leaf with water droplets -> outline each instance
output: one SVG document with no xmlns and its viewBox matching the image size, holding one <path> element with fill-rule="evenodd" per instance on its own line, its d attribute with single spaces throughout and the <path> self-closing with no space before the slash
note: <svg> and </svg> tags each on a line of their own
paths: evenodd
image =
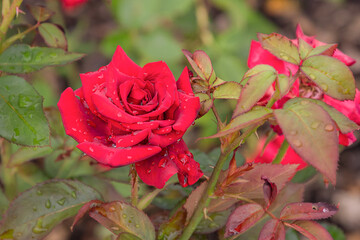
<svg viewBox="0 0 360 240">
<path fill-rule="evenodd" d="M 291 203 L 286 205 L 281 212 L 280 217 L 281 220 L 313 220 L 322 219 L 330 217 L 335 214 L 338 210 L 339 209 L 335 206 L 331 204 L 325 203 L 310 203 L 301 202 L 297 203 Z"/>
<path fill-rule="evenodd" d="M 52 228 L 65 219 L 70 217 L 76 214 L 83 204 L 93 199 L 97 199 L 101 198 L 98 192 L 86 185 L 80 182 L 71 180 L 51 180 L 37 185 L 30 189 L 24 192 L 12 201 L 0 224 L 0 236 L 7 232 L 12 231 L 17 240 L 40 239 L 51 231 Z M 72 192 L 76 191 L 76 198 L 72 198 Z"/>
<path fill-rule="evenodd" d="M 121 235 L 120 233 L 116 239 L 117 240 L 143 240 L 139 238 L 132 234 L 128 233 L 121 233 Z"/>
<path fill-rule="evenodd" d="M 32 146 L 43 146 L 49 144 L 50 133 L 48 124 L 43 111 L 42 104 L 43 101 L 41 96 L 35 91 L 31 85 L 27 83 L 24 79 L 16 76 L 4 76 L 0 78 L 1 85 L 0 88 L 0 126 L 1 124 L 0 135 L 8 140 L 17 144 Z"/>
<path fill-rule="evenodd" d="M 39 27 L 38 29 L 41 36 L 49 47 L 57 48 L 61 48 L 65 50 L 67 50 L 67 40 L 64 33 L 63 29 L 59 26 L 55 24 L 51 23 L 42 23 Z"/>
<path fill-rule="evenodd" d="M 276 79 L 277 75 L 276 71 L 273 67 L 266 65 L 258 65 L 246 72 L 240 83 L 243 87 L 240 93 L 236 107 L 233 114 L 233 118 L 234 118 L 245 112 L 249 111 L 265 94 L 270 87 Z"/>
<path fill-rule="evenodd" d="M 27 45 L 21 44 L 17 44 L 19 45 L 14 45 L 5 50 L 0 56 L 0 71 L 11 73 L 27 73 L 39 70 L 44 67 L 48 66 L 63 65 L 77 60 L 83 57 L 85 54 L 77 53 L 73 53 L 67 52 L 62 49 L 57 48 L 37 47 L 31 47 Z"/>
<path fill-rule="evenodd" d="M 116 202 L 105 203 L 99 206 L 92 208 L 89 212 L 89 216 L 91 217 L 107 228 L 112 232 L 117 235 L 124 232 L 132 234 L 141 239 L 154 240 L 155 238 L 155 229 L 152 223 L 148 217 L 145 213 L 130 205 L 126 203 L 118 201 L 114 201 Z"/>
<path fill-rule="evenodd" d="M 266 34 L 259 33 L 258 38 L 263 48 L 267 50 L 280 59 L 287 62 L 292 63 L 297 65 L 300 64 L 300 57 L 299 55 L 297 46 L 295 45 L 287 38 L 286 37 L 276 33 L 268 34 L 270 35 Z"/>
<path fill-rule="evenodd" d="M 277 121 L 284 134 L 286 139 L 297 154 L 305 161 L 312 165 L 330 180 L 332 184 L 336 184 L 336 173 L 339 154 L 338 143 L 338 134 L 335 124 L 327 112 L 320 106 L 306 99 L 295 99 L 290 100 L 285 104 L 283 109 L 278 109 L 274 110 L 274 114 Z"/>
<path fill-rule="evenodd" d="M 265 225 L 263 227 L 260 233 L 258 240 L 285 240 L 285 230 L 284 226 L 282 222 L 276 219 L 272 219 L 268 221 L 267 221 Z"/>
<path fill-rule="evenodd" d="M 180 208 L 169 220 L 160 225 L 159 231 L 158 234 L 158 240 L 175 240 L 182 232 L 185 224 L 187 212 L 182 208 Z"/>
<path fill-rule="evenodd" d="M 253 226 L 257 221 L 261 219 L 265 212 L 262 206 L 258 204 L 252 203 L 248 204 L 246 204 L 242 205 L 235 209 L 235 210 L 230 216 L 226 225 L 226 228 L 225 237 L 227 237 L 239 234 L 244 232 Z"/>
<path fill-rule="evenodd" d="M 308 99 L 308 101 L 310 101 L 319 105 L 327 112 L 336 124 L 340 131 L 341 132 L 345 134 L 351 132 L 360 128 L 360 126 L 358 125 L 343 114 L 339 111 L 333 107 L 322 101 L 314 99 Z"/>
<path fill-rule="evenodd" d="M 293 223 L 286 223 L 285 225 L 294 229 L 299 232 L 310 240 L 333 240 L 333 239 L 326 229 L 318 223 L 313 221 L 296 221 Z"/>
<path fill-rule="evenodd" d="M 354 99 L 355 95 L 355 80 L 353 75 L 351 71 L 344 63 L 337 59 L 329 56 L 317 55 L 308 58 L 304 60 L 300 69 L 303 74 L 309 79 L 319 86 L 324 92 L 326 94 L 336 99 L 341 100 L 350 100 Z"/>
</svg>

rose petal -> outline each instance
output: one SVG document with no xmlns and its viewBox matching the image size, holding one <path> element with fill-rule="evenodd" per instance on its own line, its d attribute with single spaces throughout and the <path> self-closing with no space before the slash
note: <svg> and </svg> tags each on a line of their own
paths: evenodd
<svg viewBox="0 0 360 240">
<path fill-rule="evenodd" d="M 171 93 L 166 92 L 165 95 L 166 95 L 162 101 L 159 101 L 159 103 L 158 108 L 153 111 L 149 112 L 145 114 L 141 115 L 141 117 L 148 118 L 157 117 L 159 116 L 170 108 L 174 102 L 174 97 L 169 94 Z"/>
<path fill-rule="evenodd" d="M 115 136 L 111 139 L 116 145 L 116 147 L 127 147 L 136 145 L 146 139 L 150 131 L 149 129 L 146 129 L 142 130 L 133 132 L 130 134 L 119 136 Z"/>
<path fill-rule="evenodd" d="M 77 145 L 79 149 L 97 161 L 102 164 L 107 165 L 114 167 L 123 166 L 131 164 L 148 158 L 160 152 L 161 152 L 161 148 L 156 146 L 152 146 L 148 145 L 144 146 L 143 145 L 131 147 L 123 148 L 117 148 L 105 146 L 104 144 L 96 142 L 84 142 Z"/>
<path fill-rule="evenodd" d="M 101 85 L 105 83 L 105 80 L 104 75 L 106 75 L 107 70 L 106 72 L 107 67 L 106 66 L 101 68 L 98 71 L 94 72 L 89 72 L 84 74 L 80 74 L 80 78 L 81 78 L 83 92 L 85 100 L 89 107 L 92 112 L 95 114 L 96 110 L 91 97 L 94 91 L 100 87 Z"/>
<path fill-rule="evenodd" d="M 186 94 L 193 95 L 193 91 L 191 87 L 189 76 L 189 71 L 187 67 L 185 67 L 176 83 L 177 85 L 178 90 L 180 90 L 186 93 Z"/>
<path fill-rule="evenodd" d="M 121 124 L 127 129 L 132 130 L 136 130 L 149 129 L 149 130 L 158 128 L 160 126 L 158 121 L 151 121 L 149 122 L 139 122 L 130 124 L 124 123 Z"/>
<path fill-rule="evenodd" d="M 197 116 L 200 108 L 200 101 L 198 97 L 196 97 L 184 94 L 180 92 L 179 91 L 180 104 L 176 111 L 175 112 L 175 118 L 176 122 L 173 126 L 174 131 L 186 131 L 189 126 L 193 123 Z"/>
<path fill-rule="evenodd" d="M 144 117 L 133 116 L 127 113 L 123 110 L 114 105 L 106 96 L 97 92 L 92 95 L 93 102 L 95 106 L 97 111 L 105 117 L 108 118 L 113 119 L 113 120 L 125 123 L 134 123 L 139 122 L 146 121 L 149 119 Z"/>
<path fill-rule="evenodd" d="M 165 184 L 172 176 L 178 172 L 178 170 L 176 166 L 173 162 L 169 160 L 168 156 L 164 156 L 164 151 L 146 160 L 139 162 L 135 164 L 136 170 L 141 180 L 148 185 L 153 186 L 157 188 L 163 188 Z"/>
<path fill-rule="evenodd" d="M 150 81 L 154 83 L 156 88 L 160 86 L 164 86 L 166 90 L 170 93 L 176 92 L 177 91 L 175 78 L 174 77 L 171 71 L 165 62 L 161 61 L 157 61 L 159 62 L 154 62 L 146 64 L 143 68 L 143 73 L 147 74 L 146 75 L 145 80 Z"/>
<path fill-rule="evenodd" d="M 166 126 L 168 127 L 159 128 L 152 131 L 153 133 L 157 134 L 162 135 L 170 133 L 173 129 L 172 126 Z"/>
<path fill-rule="evenodd" d="M 161 135 L 150 132 L 148 139 L 148 142 L 152 145 L 159 146 L 163 148 L 168 146 L 174 143 L 183 136 L 184 132 L 177 131 L 173 131 L 170 133 L 165 135 Z"/>
<path fill-rule="evenodd" d="M 143 71 L 142 70 L 142 68 L 136 64 L 131 60 L 120 46 L 118 46 L 109 65 L 113 66 L 114 68 L 119 70 L 121 72 L 131 76 L 138 76 L 139 72 Z"/>
<path fill-rule="evenodd" d="M 349 146 L 353 144 L 356 140 L 356 138 L 353 133 L 350 133 L 344 134 L 340 132 L 339 133 L 339 144 L 340 144 L 344 146 Z"/>
<path fill-rule="evenodd" d="M 184 187 L 191 185 L 197 182 L 198 180 L 203 174 L 200 168 L 200 164 L 193 159 L 193 155 L 189 151 L 184 141 L 181 139 L 168 147 L 168 152 L 170 160 L 174 162 L 178 169 L 178 175 L 179 183 Z"/>
<path fill-rule="evenodd" d="M 92 141 L 95 136 L 103 136 L 106 132 L 106 124 L 101 120 L 95 116 L 83 106 L 79 100 L 75 97 L 74 92 L 71 88 L 67 88 L 61 95 L 60 99 L 57 105 L 60 111 L 62 118 L 66 134 L 72 137 L 79 142 L 88 141 Z"/>
<path fill-rule="evenodd" d="M 120 92 L 119 90 L 120 94 L 121 100 L 124 105 L 124 106 L 128 112 L 131 112 L 131 110 L 128 103 L 127 99 L 130 92 L 131 91 L 134 84 L 134 81 L 127 81 L 123 83 L 119 86 Z"/>
</svg>

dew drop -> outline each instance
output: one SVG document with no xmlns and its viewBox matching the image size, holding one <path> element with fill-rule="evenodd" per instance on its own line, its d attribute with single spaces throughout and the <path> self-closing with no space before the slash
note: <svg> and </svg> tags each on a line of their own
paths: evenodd
<svg viewBox="0 0 360 240">
<path fill-rule="evenodd" d="M 329 212 L 329 209 L 327 208 L 323 208 L 323 210 L 322 210 L 324 213 Z"/>
<path fill-rule="evenodd" d="M 300 140 L 296 139 L 297 140 L 294 140 L 293 144 L 297 147 L 301 147 L 302 146 L 302 142 Z"/>
<path fill-rule="evenodd" d="M 89 147 L 89 151 L 92 152 L 94 152 L 94 149 L 91 147 Z"/>
<path fill-rule="evenodd" d="M 122 117 L 122 115 L 119 111 L 119 113 L 117 113 L 117 117 Z"/>
<path fill-rule="evenodd" d="M 150 169 L 148 169 L 147 172 L 147 174 L 150 174 L 152 170 Z"/>
<path fill-rule="evenodd" d="M 51 203 L 49 199 L 45 202 L 45 207 L 49 209 L 51 207 Z"/>
<path fill-rule="evenodd" d="M 319 127 L 320 123 L 321 122 L 315 121 L 313 123 L 312 121 L 311 128 L 315 129 Z"/>
<path fill-rule="evenodd" d="M 34 212 L 37 211 L 37 207 L 34 206 L 33 209 Z"/>
<path fill-rule="evenodd" d="M 133 158 L 132 156 L 127 156 L 127 160 L 128 158 L 129 160 Z"/>
<path fill-rule="evenodd" d="M 320 86 L 323 90 L 324 91 L 326 92 L 328 89 L 328 85 L 324 84 L 320 84 Z"/>
<path fill-rule="evenodd" d="M 29 97 L 25 95 L 21 94 L 20 93 L 18 103 L 19 107 L 23 108 L 27 108 L 31 106 L 32 104 L 33 106 L 33 103 Z"/>
<path fill-rule="evenodd" d="M 121 229 L 118 227 L 114 226 L 110 228 L 115 231 L 119 231 Z"/>
<path fill-rule="evenodd" d="M 116 210 L 117 209 L 113 206 L 109 207 L 109 209 L 110 212 L 115 212 Z"/>
<path fill-rule="evenodd" d="M 77 195 L 75 191 L 72 191 L 71 194 L 72 198 L 76 199 L 77 197 Z"/>
<path fill-rule="evenodd" d="M 315 78 L 316 80 L 316 76 L 313 74 L 309 74 L 309 77 L 314 80 Z"/>
<path fill-rule="evenodd" d="M 297 131 L 295 130 L 291 130 L 290 133 L 290 135 L 294 136 L 297 135 Z"/>
<path fill-rule="evenodd" d="M 307 105 L 309 102 L 307 100 L 303 100 L 299 103 L 301 103 L 301 105 Z"/>
<path fill-rule="evenodd" d="M 41 190 L 37 190 L 37 192 L 36 192 L 38 196 L 41 196 L 42 195 L 42 191 Z"/>
<path fill-rule="evenodd" d="M 138 224 L 136 224 L 135 227 L 138 228 L 141 226 Z"/>
<path fill-rule="evenodd" d="M 64 198 L 62 198 L 56 202 L 60 205 L 63 206 L 66 200 L 65 196 Z"/>
<path fill-rule="evenodd" d="M 127 215 L 126 214 L 122 214 L 123 219 L 124 218 L 127 218 Z"/>
<path fill-rule="evenodd" d="M 334 129 L 334 126 L 332 124 L 328 124 L 325 126 L 325 130 L 330 132 L 331 131 L 335 130 Z"/>
<path fill-rule="evenodd" d="M 147 148 L 148 151 L 152 151 L 153 149 L 154 148 L 149 148 L 151 147 Z"/>
</svg>

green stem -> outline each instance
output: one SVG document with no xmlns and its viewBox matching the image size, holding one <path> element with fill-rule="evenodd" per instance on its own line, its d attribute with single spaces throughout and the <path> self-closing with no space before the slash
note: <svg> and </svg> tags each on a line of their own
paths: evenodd
<svg viewBox="0 0 360 240">
<path fill-rule="evenodd" d="M 34 30 L 40 26 L 40 24 L 39 22 L 33 26 L 22 32 L 12 36 L 2 43 L 0 50 L 0 54 L 1 53 L 6 49 L 13 43 L 17 40 L 21 39 L 28 33 Z"/>
<path fill-rule="evenodd" d="M 195 211 L 190 219 L 189 223 L 185 228 L 179 240 L 188 240 L 191 236 L 202 219 L 203 217 L 203 211 L 208 205 L 211 199 L 209 198 L 214 192 L 216 184 L 223 166 L 228 156 L 231 152 L 232 151 L 229 151 L 225 153 L 221 153 L 221 154 L 217 163 L 209 180 L 207 187 L 204 192 L 203 195 L 198 204 Z"/>
<path fill-rule="evenodd" d="M 199 28 L 201 41 L 206 45 L 208 46 L 212 44 L 214 40 L 214 38 L 210 30 L 209 29 L 209 17 L 207 9 L 204 0 L 197 0 L 196 3 L 196 13 L 197 23 Z"/>
<path fill-rule="evenodd" d="M 16 167 L 10 168 L 8 166 L 10 160 L 11 154 L 11 143 L 4 139 L 2 139 L 1 148 L 1 161 L 2 159 L 1 168 L 2 172 L 1 175 L 1 179 L 3 183 L 4 187 L 4 191 L 6 196 L 10 201 L 16 197 L 17 193 L 17 186 L 16 188 L 17 183 L 16 178 L 16 174 L 17 170 Z"/>
<path fill-rule="evenodd" d="M 0 25 L 0 42 L 2 42 L 5 36 L 12 21 L 15 16 L 17 8 L 20 6 L 23 0 L 14 0 L 11 4 L 11 5 L 7 13 L 5 14 L 4 15 L 2 21 Z"/>
<path fill-rule="evenodd" d="M 149 193 L 140 199 L 137 205 L 137 208 L 140 210 L 142 210 L 149 206 L 152 201 L 163 189 L 155 189 L 155 190 Z"/>
<path fill-rule="evenodd" d="M 289 144 L 285 138 L 279 150 L 278 151 L 278 152 L 272 163 L 275 164 L 279 164 L 281 162 L 287 151 L 289 146 Z"/>
</svg>

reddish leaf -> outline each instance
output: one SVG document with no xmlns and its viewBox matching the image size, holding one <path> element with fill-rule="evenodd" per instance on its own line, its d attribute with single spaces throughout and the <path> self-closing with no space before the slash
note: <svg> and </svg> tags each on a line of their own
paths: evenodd
<svg viewBox="0 0 360 240">
<path fill-rule="evenodd" d="M 254 168 L 250 171 L 246 171 L 241 177 L 243 181 L 234 183 L 227 187 L 223 192 L 235 195 L 240 194 L 241 196 L 253 199 L 260 199 L 264 197 L 263 190 L 263 183 L 262 177 L 266 177 L 268 179 L 276 185 L 279 191 L 283 188 L 285 184 L 293 177 L 296 172 L 297 165 L 295 164 L 282 165 L 274 164 L 253 164 Z"/>
<path fill-rule="evenodd" d="M 319 223 L 312 221 L 297 221 L 293 223 L 289 224 L 289 223 L 284 224 L 296 230 L 306 237 L 311 240 L 334 240 L 324 227 L 322 227 Z"/>
<path fill-rule="evenodd" d="M 215 81 L 216 77 L 214 72 L 213 69 L 211 61 L 209 57 L 204 51 L 200 50 L 195 51 L 193 54 L 187 50 L 183 50 L 183 52 L 186 57 L 194 70 L 198 75 L 201 78 L 207 81 L 211 86 L 214 81 Z"/>
<path fill-rule="evenodd" d="M 97 206 L 99 206 L 104 203 L 103 202 L 99 200 L 92 200 L 85 204 L 84 204 L 78 212 L 78 213 L 75 217 L 73 223 L 70 228 L 72 232 L 74 227 L 81 218 L 83 218 L 84 215 L 93 208 Z"/>
<path fill-rule="evenodd" d="M 242 205 L 235 209 L 235 210 L 230 216 L 226 225 L 226 228 L 225 237 L 228 237 L 233 235 L 242 233 L 254 225 L 257 221 L 261 219 L 264 214 L 264 210 L 261 205 L 253 203 L 248 204 Z"/>
<path fill-rule="evenodd" d="M 29 9 L 31 14 L 38 22 L 42 22 L 48 20 L 53 14 L 54 16 L 54 12 L 46 8 L 41 6 L 27 5 L 27 6 Z"/>
<path fill-rule="evenodd" d="M 274 110 L 274 114 L 279 125 L 284 134 L 286 139 L 297 154 L 304 160 L 315 167 L 331 181 L 331 183 L 335 185 L 336 181 L 336 174 L 339 151 L 338 146 L 338 135 L 335 124 L 327 112 L 323 108 L 316 104 L 305 99 L 296 99 L 289 100 L 284 106 L 284 109 L 278 109 Z"/>
<path fill-rule="evenodd" d="M 280 219 L 285 220 L 311 220 L 327 218 L 335 214 L 338 210 L 339 209 L 335 206 L 327 203 L 308 203 L 301 202 L 297 203 L 291 203 L 286 205 L 281 212 Z"/>
<path fill-rule="evenodd" d="M 273 67 L 266 65 L 257 65 L 246 73 L 240 83 L 243 87 L 240 93 L 236 107 L 233 114 L 233 118 L 234 118 L 245 112 L 249 111 L 265 94 L 277 77 L 276 71 Z"/>
<path fill-rule="evenodd" d="M 186 221 L 188 222 L 193 214 L 206 188 L 208 183 L 207 182 L 203 182 L 193 191 L 191 193 L 187 199 L 183 207 L 185 208 L 187 212 Z"/>
<path fill-rule="evenodd" d="M 277 188 L 276 184 L 270 181 L 269 180 L 267 177 L 262 176 L 261 179 L 264 180 L 263 188 L 264 198 L 266 203 L 268 208 L 275 199 L 277 195 Z"/>
<path fill-rule="evenodd" d="M 198 116 L 198 118 L 206 114 L 212 107 L 214 103 L 214 99 L 211 99 L 207 94 L 203 93 L 196 93 L 196 96 L 199 97 L 200 101 L 200 105 L 201 107 Z"/>
<path fill-rule="evenodd" d="M 260 233 L 258 240 L 285 240 L 285 229 L 283 223 L 280 221 L 275 219 L 271 219 L 264 225 Z"/>
</svg>

